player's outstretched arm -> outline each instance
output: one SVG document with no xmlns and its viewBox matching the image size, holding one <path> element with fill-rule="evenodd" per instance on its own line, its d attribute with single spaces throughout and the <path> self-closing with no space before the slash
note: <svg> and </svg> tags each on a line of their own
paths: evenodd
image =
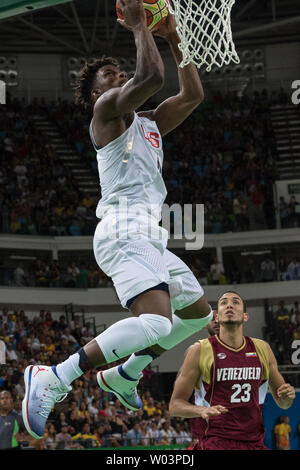
<svg viewBox="0 0 300 470">
<path fill-rule="evenodd" d="M 270 390 L 272 394 L 274 400 L 279 407 L 283 409 L 287 409 L 291 407 L 295 398 L 295 391 L 294 387 L 287 383 L 285 381 L 283 377 L 279 372 L 277 362 L 273 352 L 268 344 L 269 356 L 270 360 L 269 365 L 270 368 L 269 379 Z"/>
<path fill-rule="evenodd" d="M 132 31 L 135 41 L 137 52 L 136 70 L 133 78 L 121 87 L 113 88 L 102 95 L 96 103 L 94 113 L 104 120 L 109 120 L 130 113 L 139 107 L 161 88 L 164 82 L 164 66 L 161 57 L 154 40 L 153 36 L 147 28 L 145 11 L 142 0 L 120 0 L 119 2 L 125 20 L 119 22 Z"/>
<path fill-rule="evenodd" d="M 182 60 L 182 54 L 178 47 L 180 39 L 176 30 L 176 24 L 174 15 L 169 14 L 166 20 L 154 34 L 164 38 L 168 41 L 171 50 L 177 66 L 179 85 L 179 94 L 169 98 L 159 105 L 152 113 L 151 119 L 155 120 L 162 135 L 166 135 L 182 123 L 204 99 L 204 94 L 202 84 L 197 70 L 194 64 L 191 63 L 182 68 L 179 66 Z"/>
<path fill-rule="evenodd" d="M 200 343 L 196 343 L 189 348 L 182 366 L 175 382 L 173 391 L 169 405 L 169 409 L 171 416 L 175 416 L 187 418 L 199 417 L 207 419 L 211 416 L 216 416 L 227 412 L 226 408 L 220 405 L 209 407 L 201 407 L 191 404 L 189 401 L 199 377 L 199 365 L 200 351 L 201 347 Z"/>
</svg>

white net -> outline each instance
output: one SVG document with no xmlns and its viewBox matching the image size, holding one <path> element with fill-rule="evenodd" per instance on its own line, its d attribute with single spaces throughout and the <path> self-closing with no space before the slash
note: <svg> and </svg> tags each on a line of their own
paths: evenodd
<svg viewBox="0 0 300 470">
<path fill-rule="evenodd" d="M 227 65 L 231 62 L 238 63 L 240 62 L 232 37 L 231 20 L 231 11 L 236 0 L 168 0 L 170 13 L 174 13 L 177 25 L 177 29 L 181 42 L 179 47 L 184 57 L 180 66 L 183 67 L 192 61 L 198 68 L 205 67 L 208 72 L 215 66 L 220 67 Z"/>
</svg>

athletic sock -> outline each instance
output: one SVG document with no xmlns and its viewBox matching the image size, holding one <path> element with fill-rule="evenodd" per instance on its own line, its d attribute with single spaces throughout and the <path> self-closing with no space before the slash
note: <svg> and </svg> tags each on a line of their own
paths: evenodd
<svg viewBox="0 0 300 470">
<path fill-rule="evenodd" d="M 112 325 L 95 338 L 103 355 L 107 363 L 123 358 L 134 352 L 148 347 L 155 344 L 162 338 L 170 333 L 172 326 L 171 320 L 161 315 L 143 313 L 138 317 L 127 318 Z M 81 350 L 71 356 L 65 361 L 54 368 L 53 369 L 56 374 L 65 385 L 69 384 L 88 370 L 93 367 L 89 362 L 87 357 L 82 348 Z M 135 368 L 131 370 L 131 374 L 125 371 L 129 376 L 134 375 L 138 377 L 143 368 L 137 373 Z M 145 359 L 141 362 L 146 363 Z"/>
<path fill-rule="evenodd" d="M 146 366 L 150 364 L 158 355 L 153 352 L 149 347 L 143 350 L 136 352 L 129 357 L 127 361 L 122 364 L 122 368 L 128 375 L 136 380 L 138 380 L 142 370 L 146 368 Z"/>
<path fill-rule="evenodd" d="M 53 370 L 61 381 L 66 385 L 70 385 L 74 380 L 82 375 L 83 375 L 83 371 L 80 369 L 79 364 L 79 355 L 80 354 L 76 353 L 70 356 L 70 357 L 60 364 L 53 368 Z"/>
<path fill-rule="evenodd" d="M 70 385 L 74 380 L 82 375 L 87 371 L 93 368 L 93 364 L 90 361 L 83 348 L 82 347 L 79 351 L 72 355 L 66 360 L 60 364 L 52 368 L 55 373 L 62 382 L 66 385 Z"/>
</svg>

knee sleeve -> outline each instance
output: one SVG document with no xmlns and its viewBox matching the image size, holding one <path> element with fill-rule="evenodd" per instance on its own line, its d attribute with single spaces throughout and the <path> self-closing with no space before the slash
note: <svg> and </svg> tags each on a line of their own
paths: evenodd
<svg viewBox="0 0 300 470">
<path fill-rule="evenodd" d="M 137 317 L 127 318 L 116 323 L 108 328 L 96 338 L 96 340 L 105 358 L 107 363 L 112 362 L 127 356 L 137 351 L 142 350 L 157 343 L 160 339 L 169 335 L 172 329 L 172 324 L 169 319 L 161 315 L 144 313 Z"/>
<path fill-rule="evenodd" d="M 141 314 L 139 318 L 143 326 L 144 331 L 150 344 L 152 345 L 157 343 L 160 338 L 164 337 L 169 335 L 172 329 L 172 325 L 171 321 L 167 318 L 161 315 L 153 314 Z"/>
<path fill-rule="evenodd" d="M 173 324 L 171 332 L 167 337 L 164 337 L 158 340 L 158 345 L 166 350 L 170 350 L 175 346 L 202 329 L 213 319 L 213 311 L 211 310 L 210 314 L 204 318 L 192 319 L 182 319 L 177 316 L 173 314 Z"/>
</svg>

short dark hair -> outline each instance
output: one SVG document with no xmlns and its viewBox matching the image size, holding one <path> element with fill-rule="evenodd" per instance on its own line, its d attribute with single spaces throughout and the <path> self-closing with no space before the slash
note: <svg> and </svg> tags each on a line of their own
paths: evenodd
<svg viewBox="0 0 300 470">
<path fill-rule="evenodd" d="M 75 88 L 75 93 L 76 103 L 82 106 L 86 109 L 90 109 L 92 106 L 91 94 L 96 74 L 98 70 L 107 65 L 111 65 L 119 67 L 118 61 L 114 58 L 105 56 L 103 56 L 90 62 L 86 62 L 84 66 L 80 71 Z"/>
<path fill-rule="evenodd" d="M 241 299 L 243 303 L 244 314 L 245 313 L 247 312 L 246 306 L 246 302 L 245 301 L 241 296 L 241 295 L 234 291 L 228 290 L 227 290 L 221 294 L 218 300 L 217 307 L 219 302 L 219 301 L 223 295 L 225 295 L 227 293 L 231 293 L 236 295 L 241 298 Z"/>
<path fill-rule="evenodd" d="M 8 393 L 12 399 L 12 394 L 10 390 L 3 389 L 5 390 L 0 390 L 0 394 Z"/>
</svg>

